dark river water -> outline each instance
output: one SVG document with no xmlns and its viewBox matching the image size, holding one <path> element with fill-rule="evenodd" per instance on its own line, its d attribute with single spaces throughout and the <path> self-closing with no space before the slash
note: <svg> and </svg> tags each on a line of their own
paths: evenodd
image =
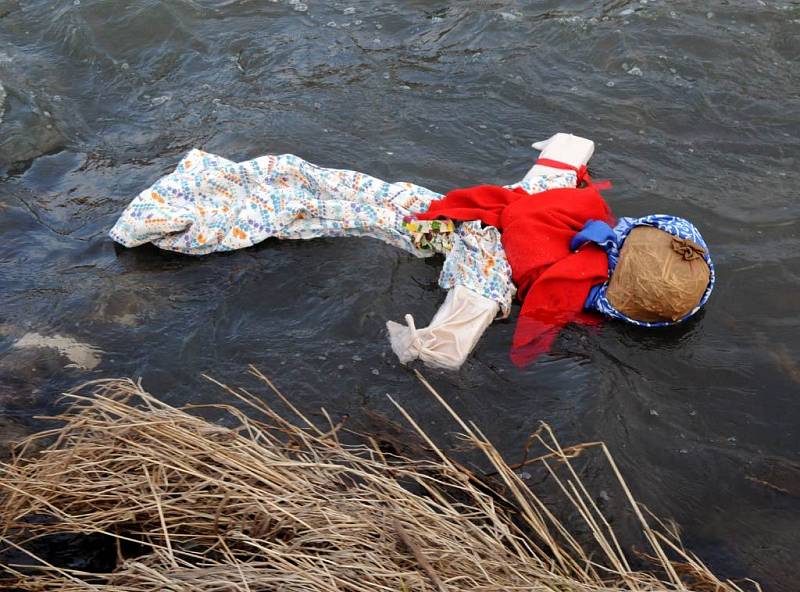
<svg viewBox="0 0 800 592">
<path fill-rule="evenodd" d="M 149 248 L 117 249 L 106 234 L 125 205 L 195 146 L 238 161 L 269 153 L 292 152 L 320 165 L 358 169 L 388 180 L 409 180 L 439 191 L 480 182 L 511 183 L 532 165 L 531 142 L 565 130 L 596 140 L 593 173 L 615 182 L 607 198 L 618 216 L 665 212 L 689 218 L 700 227 L 715 256 L 719 283 L 703 315 L 680 328 L 647 331 L 609 322 L 599 329 L 566 328 L 551 354 L 520 370 L 507 358 L 514 321 L 495 323 L 460 373 L 424 371 L 463 416 L 478 423 L 511 461 L 518 458 L 526 437 L 542 419 L 552 424 L 563 441 L 606 440 L 637 495 L 654 513 L 680 524 L 687 544 L 723 576 L 757 578 L 766 590 L 795 591 L 800 542 L 800 205 L 796 175 L 800 150 L 800 3 L 747 0 L 725 2 L 465 0 L 358 1 L 218 0 L 0 0 L 0 237 L 0 428 L 5 439 L 42 427 L 32 416 L 58 409 L 57 394 L 89 378 L 141 376 L 147 388 L 174 403 L 225 400 L 224 393 L 204 383 L 202 371 L 233 384 L 251 385 L 246 365 L 256 364 L 306 411 L 324 406 L 332 415 L 391 410 L 385 394 L 390 392 L 436 437 L 455 429 L 408 369 L 395 362 L 383 324 L 406 313 L 428 320 L 445 296 L 436 286 L 439 262 L 419 260 L 371 239 L 268 241 L 248 250 L 194 259 Z M 600 468 L 588 476 L 590 485 L 602 486 L 607 478 Z"/>
</svg>

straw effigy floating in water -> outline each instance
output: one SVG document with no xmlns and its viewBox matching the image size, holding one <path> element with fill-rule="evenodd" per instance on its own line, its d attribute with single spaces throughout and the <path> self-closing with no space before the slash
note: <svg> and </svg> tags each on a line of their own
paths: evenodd
<svg viewBox="0 0 800 592">
<path fill-rule="evenodd" d="M 20 590 L 107 591 L 384 591 L 529 590 L 558 592 L 684 590 L 731 592 L 743 590 L 734 583 L 717 579 L 706 566 L 682 548 L 675 534 L 665 527 L 651 528 L 602 443 L 561 449 L 546 425 L 532 439 L 542 453 L 526 463 L 547 473 L 560 497 L 546 502 L 521 479 L 475 426 L 462 421 L 421 376 L 423 382 L 459 425 L 465 440 L 479 451 L 494 471 L 493 483 L 444 454 L 401 407 L 397 408 L 428 451 L 424 458 L 408 458 L 366 436 L 359 439 L 334 422 L 322 430 L 291 406 L 263 375 L 252 370 L 290 406 L 292 421 L 244 390 L 224 389 L 250 409 L 246 414 L 234 406 L 216 406 L 233 428 L 208 421 L 199 407 L 174 408 L 156 399 L 130 379 L 95 382 L 72 394 L 73 404 L 60 418 L 64 426 L 38 435 L 22 443 L 11 463 L 0 465 L 0 546 L 28 559 L 25 565 L 0 564 L 0 585 Z M 575 456 L 598 449 L 621 486 L 649 547 L 639 554 L 648 570 L 636 569 L 575 470 Z M 116 565 L 106 573 L 66 569 L 39 558 L 30 550 L 34 540 L 62 535 L 101 535 L 116 543 Z M 590 540 L 581 542 L 555 515 L 568 506 Z"/>
</svg>

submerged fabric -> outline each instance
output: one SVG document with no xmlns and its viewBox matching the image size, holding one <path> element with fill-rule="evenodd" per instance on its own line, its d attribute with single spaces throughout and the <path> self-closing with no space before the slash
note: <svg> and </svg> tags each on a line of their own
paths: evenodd
<svg viewBox="0 0 800 592">
<path fill-rule="evenodd" d="M 525 350 L 525 354 L 517 357 L 518 361 L 529 361 L 549 349 L 560 328 L 571 321 L 584 320 L 582 310 L 592 286 L 604 283 L 608 277 L 608 259 L 605 251 L 595 244 L 588 244 L 576 252 L 570 251 L 570 241 L 591 220 L 612 222 L 611 212 L 597 189 L 591 186 L 579 189 L 555 189 L 533 196 L 495 186 L 479 186 L 450 192 L 442 200 L 434 201 L 420 219 L 443 217 L 458 219 L 478 219 L 499 229 L 520 299 L 523 304 L 514 340 L 514 350 Z"/>
</svg>

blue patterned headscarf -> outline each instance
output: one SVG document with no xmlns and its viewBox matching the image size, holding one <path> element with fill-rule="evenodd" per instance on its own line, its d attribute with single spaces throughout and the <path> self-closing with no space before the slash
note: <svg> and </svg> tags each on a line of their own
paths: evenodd
<svg viewBox="0 0 800 592">
<path fill-rule="evenodd" d="M 609 264 L 609 278 L 613 274 L 619 259 L 620 251 L 627 236 L 634 227 L 645 225 L 655 227 L 681 239 L 688 239 L 700 245 L 705 251 L 703 257 L 708 265 L 710 273 L 709 283 L 698 305 L 689 313 L 676 321 L 646 322 L 632 319 L 615 308 L 607 299 L 608 281 L 592 288 L 584 306 L 586 310 L 593 310 L 614 318 L 620 319 L 635 325 L 647 327 L 657 327 L 677 324 L 694 315 L 707 301 L 713 289 L 715 281 L 715 271 L 707 245 L 696 227 L 685 219 L 673 216 L 656 214 L 638 218 L 621 218 L 613 229 L 603 222 L 595 221 L 588 222 L 582 231 L 576 235 L 571 244 L 573 251 L 586 242 L 595 242 L 607 251 Z"/>
</svg>

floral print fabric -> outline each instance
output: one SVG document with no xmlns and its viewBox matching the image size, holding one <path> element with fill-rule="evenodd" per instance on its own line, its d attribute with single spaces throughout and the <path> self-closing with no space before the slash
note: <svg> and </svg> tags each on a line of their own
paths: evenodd
<svg viewBox="0 0 800 592">
<path fill-rule="evenodd" d="M 409 183 L 387 183 L 364 174 L 343 170 L 320 168 L 293 155 L 265 156 L 239 164 L 196 149 L 181 160 L 174 172 L 158 180 L 153 186 L 139 194 L 127 208 L 110 232 L 111 239 L 129 247 L 151 242 L 160 248 L 195 255 L 246 248 L 271 237 L 286 239 L 306 239 L 325 236 L 370 236 L 399 247 L 417 256 L 431 255 L 414 246 L 402 223 L 404 216 L 424 209 L 438 194 Z"/>
<path fill-rule="evenodd" d="M 419 248 L 425 250 L 431 250 L 438 253 L 446 253 L 452 250 L 453 246 L 453 234 L 456 229 L 455 223 L 451 220 L 417 220 L 407 215 L 404 219 L 403 224 L 407 231 L 411 234 L 413 243 Z"/>
</svg>

